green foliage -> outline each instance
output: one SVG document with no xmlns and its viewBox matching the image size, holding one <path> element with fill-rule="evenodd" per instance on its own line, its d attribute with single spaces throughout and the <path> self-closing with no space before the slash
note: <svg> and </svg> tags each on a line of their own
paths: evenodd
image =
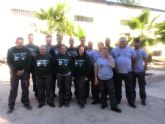
<svg viewBox="0 0 165 124">
<path fill-rule="evenodd" d="M 155 34 L 157 35 L 157 39 L 163 42 L 164 44 L 165 42 L 165 21 L 164 21 L 160 23 L 158 23 L 155 25 L 156 29 Z"/>
<path fill-rule="evenodd" d="M 55 7 L 51 7 L 46 10 L 40 9 L 40 11 L 34 13 L 34 16 L 39 19 L 46 22 L 47 24 L 47 29 L 41 30 L 38 26 L 33 24 L 33 26 L 35 29 L 40 31 L 40 32 L 48 34 L 48 33 L 51 34 L 54 32 L 56 32 L 62 35 L 67 34 L 65 35 L 73 36 L 71 35 L 76 35 L 75 30 L 76 27 L 75 27 L 74 23 L 69 20 L 66 15 L 68 11 L 68 8 L 66 4 L 64 3 L 58 3 Z"/>
<path fill-rule="evenodd" d="M 133 17 L 129 20 L 121 20 L 121 24 L 128 26 L 131 30 L 139 31 L 139 35 L 136 37 L 140 37 L 142 41 L 143 46 L 151 46 L 157 43 L 157 39 L 155 37 L 155 32 L 154 34 L 155 26 L 155 21 L 159 16 L 154 17 L 150 22 L 150 11 L 148 9 L 144 9 L 140 15 L 136 17 Z M 128 36 L 128 32 L 126 36 L 129 37 L 129 39 L 128 37 L 130 43 L 129 43 L 130 45 L 132 41 L 131 34 L 130 32 Z"/>
<path fill-rule="evenodd" d="M 76 34 L 76 38 L 77 36 L 80 40 L 81 37 L 85 37 L 85 33 L 84 29 L 80 26 L 77 26 Z"/>
</svg>

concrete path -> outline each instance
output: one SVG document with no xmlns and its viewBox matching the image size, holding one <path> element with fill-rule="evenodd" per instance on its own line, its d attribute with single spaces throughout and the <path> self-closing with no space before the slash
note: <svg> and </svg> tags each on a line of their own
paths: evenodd
<svg viewBox="0 0 165 124">
<path fill-rule="evenodd" d="M 0 82 L 0 124 L 147 124 L 165 124 L 165 81 L 160 81 L 162 82 L 158 82 L 150 84 L 146 87 L 148 96 L 147 102 L 147 106 L 143 106 L 140 104 L 140 100 L 138 95 L 136 102 L 137 108 L 135 109 L 129 107 L 126 100 L 124 93 L 123 94 L 123 98 L 121 103 L 119 106 L 122 110 L 122 114 L 116 113 L 111 111 L 109 107 L 104 110 L 100 110 L 100 105 L 94 105 L 94 106 L 90 104 L 91 100 L 92 99 L 88 99 L 88 103 L 85 108 L 86 109 L 79 109 L 78 104 L 77 106 L 76 102 L 74 98 L 69 108 L 64 108 L 66 107 L 60 108 L 57 107 L 53 108 L 48 107 L 50 106 L 45 106 L 41 109 L 37 109 L 37 102 L 32 93 L 32 87 L 30 87 L 30 98 L 33 108 L 31 111 L 26 110 L 23 106 L 20 101 L 20 95 L 21 89 L 19 89 L 19 94 L 17 98 L 15 109 L 14 113 L 10 114 L 11 115 L 6 114 L 6 112 L 8 108 L 7 101 L 9 93 L 9 83 L 7 82 Z M 58 99 L 55 99 L 56 103 L 56 107 L 58 105 L 57 100 Z"/>
</svg>

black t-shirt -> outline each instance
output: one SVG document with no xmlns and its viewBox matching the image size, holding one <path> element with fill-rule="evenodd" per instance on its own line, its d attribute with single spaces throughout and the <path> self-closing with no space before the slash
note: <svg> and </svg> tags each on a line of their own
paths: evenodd
<svg viewBox="0 0 165 124">
<path fill-rule="evenodd" d="M 13 47 L 9 49 L 7 55 L 7 61 L 9 66 L 12 72 L 13 71 L 15 72 L 19 70 L 25 70 L 23 71 L 28 72 L 29 70 L 31 59 L 30 51 L 25 47 L 23 47 L 19 49 L 15 47 Z"/>
<path fill-rule="evenodd" d="M 73 58 L 77 55 L 77 49 L 74 47 L 69 47 L 67 50 L 69 56 Z"/>
<path fill-rule="evenodd" d="M 72 71 L 72 61 L 71 57 L 67 54 L 64 55 L 60 54 L 57 56 L 56 55 L 55 64 L 56 73 L 59 74 L 66 74 Z"/>
<path fill-rule="evenodd" d="M 31 44 L 27 44 L 29 45 L 24 46 L 30 50 L 31 54 L 35 55 L 39 54 L 39 47 L 35 45 Z"/>
<path fill-rule="evenodd" d="M 33 63 L 35 68 L 35 72 L 36 76 L 47 76 L 52 75 L 53 71 L 53 61 L 51 56 L 47 54 L 45 55 L 40 55 L 40 54 L 36 56 Z"/>
<path fill-rule="evenodd" d="M 80 56 L 79 55 L 74 58 L 73 63 L 73 75 L 74 77 L 81 76 L 86 76 L 86 78 L 89 74 L 90 65 L 90 61 L 88 55 L 84 54 L 86 55 Z"/>
</svg>

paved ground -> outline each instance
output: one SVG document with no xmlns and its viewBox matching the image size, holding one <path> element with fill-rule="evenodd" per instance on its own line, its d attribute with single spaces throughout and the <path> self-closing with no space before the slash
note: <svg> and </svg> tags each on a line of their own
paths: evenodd
<svg viewBox="0 0 165 124">
<path fill-rule="evenodd" d="M 110 124 L 108 123 L 115 124 L 147 124 L 145 123 L 152 124 L 164 124 L 165 122 L 165 81 L 160 81 L 162 82 L 156 82 L 148 85 L 147 88 L 148 98 L 147 102 L 147 106 L 143 106 L 140 104 L 140 100 L 138 96 L 137 99 L 137 108 L 135 109 L 130 108 L 127 104 L 125 97 L 123 97 L 122 102 L 119 106 L 122 110 L 121 114 L 116 113 L 111 111 L 109 106 L 106 110 L 101 110 L 99 105 L 94 106 L 90 104 L 91 100 L 89 98 L 88 103 L 85 108 L 86 109 L 80 110 L 75 101 L 74 98 L 69 108 L 64 108 L 66 107 L 61 108 L 55 107 L 56 108 L 51 108 L 48 106 L 43 107 L 42 109 L 38 109 L 37 106 L 37 102 L 34 97 L 32 93 L 32 87 L 30 87 L 30 99 L 33 106 L 33 110 L 29 111 L 28 111 L 24 108 L 20 102 L 20 93 L 19 94 L 17 98 L 15 109 L 14 113 L 9 115 L 7 114 L 6 113 L 8 107 L 7 104 L 7 100 L 9 92 L 9 83 L 7 82 L 0 82 L 0 124 L 95 124 Z M 57 106 L 57 99 L 55 99 Z M 18 91 L 21 92 L 21 89 Z"/>
</svg>

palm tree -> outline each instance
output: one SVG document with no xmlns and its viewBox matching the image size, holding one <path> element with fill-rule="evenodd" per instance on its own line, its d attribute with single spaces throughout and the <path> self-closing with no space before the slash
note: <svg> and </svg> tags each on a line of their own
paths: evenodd
<svg viewBox="0 0 165 124">
<path fill-rule="evenodd" d="M 53 34 L 51 33 L 55 32 L 59 33 L 63 35 L 65 34 L 70 35 L 70 36 L 75 34 L 74 29 L 75 31 L 74 27 L 75 29 L 74 23 L 73 23 L 67 18 L 66 13 L 68 10 L 67 6 L 65 6 L 67 5 L 63 3 L 59 3 L 54 7 L 50 7 L 48 10 L 40 9 L 40 11 L 34 13 L 34 16 L 39 19 L 39 20 L 44 21 L 47 23 L 47 29 L 43 30 L 42 31 L 39 27 L 40 32 L 44 33 L 48 33 Z M 35 28 L 35 23 L 34 26 Z"/>
<path fill-rule="evenodd" d="M 165 21 L 158 23 L 155 25 L 156 29 L 155 33 L 157 37 L 158 40 L 163 42 L 164 44 L 165 42 Z"/>
<path fill-rule="evenodd" d="M 140 32 L 139 33 L 138 38 L 139 36 L 142 40 L 143 45 L 146 46 L 151 46 L 155 44 L 156 42 L 157 44 L 157 40 L 155 38 L 155 32 L 154 34 L 155 26 L 155 20 L 160 16 L 157 16 L 150 21 L 149 22 L 150 18 L 150 11 L 148 9 L 144 9 L 140 15 L 136 17 L 133 17 L 129 20 L 121 20 L 121 24 L 128 26 L 131 30 L 136 31 Z M 127 35 L 129 34 L 131 37 L 131 34 L 132 33 L 127 33 Z M 131 38 L 130 42 L 130 44 L 132 40 Z"/>
</svg>

